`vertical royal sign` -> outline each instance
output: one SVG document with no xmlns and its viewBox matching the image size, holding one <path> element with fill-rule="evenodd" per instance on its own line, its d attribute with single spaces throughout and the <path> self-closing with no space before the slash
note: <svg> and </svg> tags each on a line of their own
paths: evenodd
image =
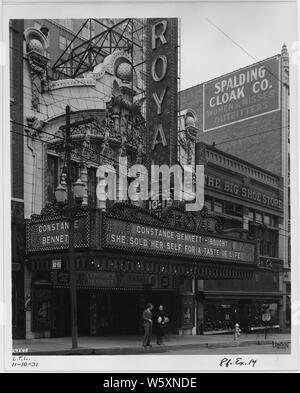
<svg viewBox="0 0 300 393">
<path fill-rule="evenodd" d="M 155 18 L 147 20 L 146 62 L 146 66 L 147 76 L 146 80 L 147 130 L 147 151 L 148 165 L 154 164 L 159 165 L 165 164 L 171 166 L 177 162 L 177 131 L 178 101 L 178 18 Z"/>
</svg>

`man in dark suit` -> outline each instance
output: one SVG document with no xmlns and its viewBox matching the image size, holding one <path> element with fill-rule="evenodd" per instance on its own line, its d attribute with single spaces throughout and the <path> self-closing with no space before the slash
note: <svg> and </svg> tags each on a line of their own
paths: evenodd
<svg viewBox="0 0 300 393">
<path fill-rule="evenodd" d="M 143 318 L 144 331 L 143 346 L 146 347 L 151 347 L 150 340 L 151 340 L 152 328 L 152 311 L 154 307 L 153 306 L 151 303 L 148 303 L 145 310 L 144 310 L 142 318 Z"/>
</svg>

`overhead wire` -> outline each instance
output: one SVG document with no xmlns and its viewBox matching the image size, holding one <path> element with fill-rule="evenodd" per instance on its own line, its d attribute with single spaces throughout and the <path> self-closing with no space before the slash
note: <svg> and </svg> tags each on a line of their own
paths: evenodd
<svg viewBox="0 0 300 393">
<path fill-rule="evenodd" d="M 256 135 L 260 135 L 280 129 L 284 128 L 285 127 L 281 127 L 274 129 L 266 130 L 262 132 L 245 136 L 236 138 L 235 137 L 234 141 L 241 139 L 243 139 Z M 46 107 L 51 106 L 56 106 L 60 108 L 61 110 L 61 106 L 57 105 L 59 103 L 57 102 L 62 102 L 65 100 L 56 101 L 56 103 L 48 103 L 48 105 L 44 99 L 43 95 L 40 91 L 40 94 L 43 98 L 44 102 L 45 103 L 41 105 L 45 105 Z M 54 100 L 54 96 L 60 96 L 65 98 L 69 100 L 74 98 L 67 96 L 65 96 L 59 93 L 54 92 L 56 91 L 51 91 L 50 93 Z M 84 109 L 76 107 L 75 105 L 68 102 L 69 106 L 78 111 L 82 111 Z M 234 140 L 230 139 L 223 141 L 215 144 L 215 146 L 227 143 Z M 87 86 L 93 89 L 99 93 L 103 96 L 104 93 L 93 86 Z M 89 97 L 85 99 L 88 99 L 93 102 L 97 102 L 95 101 L 99 99 L 96 97 Z M 76 78 L 76 81 L 83 84 L 86 88 L 87 87 L 85 83 L 78 78 Z M 91 151 L 96 154 L 100 154 L 99 153 L 93 150 L 88 148 Z M 149 73 L 147 71 L 143 73 L 146 75 Z M 17 50 L 16 48 L 9 47 L 12 48 L 10 49 Z M 23 54 L 21 55 L 24 55 L 22 51 L 17 51 Z M 105 85 L 110 87 L 108 84 L 102 83 Z M 110 96 L 106 95 L 106 97 L 111 98 Z M 222 33 L 226 35 L 226 33 L 222 32 Z M 53 112 L 54 116 L 55 116 L 54 110 Z M 52 134 L 48 134 L 52 136 L 54 135 Z M 277 78 L 280 83 L 281 81 Z M 22 126 L 29 127 L 25 125 L 24 125 Z M 45 133 L 47 132 L 43 131 L 41 131 Z M 237 44 L 236 42 L 233 43 Z M 269 72 L 271 73 L 270 69 Z M 107 158 L 106 156 L 103 157 Z M 100 97 L 99 100 L 101 100 Z"/>
<path fill-rule="evenodd" d="M 27 138 L 31 138 L 35 140 L 37 140 L 41 142 L 46 143 L 49 141 L 45 140 L 44 140 L 35 136 L 34 136 L 27 134 L 22 134 L 18 132 L 12 130 L 9 132 L 16 134 L 27 137 Z M 282 228 L 276 228 L 279 230 L 285 232 L 289 233 L 291 232 Z M 86 159 L 86 157 L 82 156 L 78 153 L 75 154 L 78 155 L 78 156 L 84 158 L 82 159 Z M 87 159 L 87 161 L 89 161 L 93 162 L 93 160 Z M 287 236 L 282 234 L 280 235 L 283 236 L 289 237 L 291 236 Z"/>
<path fill-rule="evenodd" d="M 31 126 L 27 126 L 22 123 L 11 120 L 11 122 L 20 125 L 34 130 L 40 133 L 40 132 L 53 137 L 53 138 L 49 140 L 42 140 L 35 137 L 32 138 L 34 138 L 41 141 L 42 142 L 47 143 L 51 142 L 51 140 L 59 139 L 63 142 L 65 141 L 65 137 L 60 137 L 58 136 L 54 137 L 52 136 L 54 135 L 43 130 L 39 130 Z M 109 160 L 113 162 L 121 168 L 128 169 L 124 165 L 120 164 L 121 163 L 117 160 L 113 158 L 105 156 L 105 155 L 100 153 L 93 149 L 86 147 L 85 148 L 86 150 L 93 153 L 94 154 L 99 157 L 102 157 Z M 91 162 L 98 165 L 99 165 L 100 162 L 82 155 L 78 152 L 73 153 L 78 157 L 82 159 L 84 163 Z M 72 141 L 72 144 L 76 147 L 80 147 L 81 149 L 82 145 L 81 142 Z M 284 189 L 288 189 L 291 187 L 283 185 L 282 188 Z"/>
</svg>

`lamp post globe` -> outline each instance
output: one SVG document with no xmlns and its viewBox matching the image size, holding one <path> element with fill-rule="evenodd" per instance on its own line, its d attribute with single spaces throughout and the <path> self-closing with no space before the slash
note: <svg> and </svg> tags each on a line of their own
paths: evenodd
<svg viewBox="0 0 300 393">
<path fill-rule="evenodd" d="M 60 184 L 59 184 L 55 191 L 55 197 L 56 201 L 59 205 L 63 205 L 65 202 L 67 198 L 67 192 L 65 188 Z"/>
<path fill-rule="evenodd" d="M 85 185 L 79 177 L 76 182 L 73 185 L 73 194 L 76 202 L 80 203 L 83 201 L 84 195 Z"/>
</svg>

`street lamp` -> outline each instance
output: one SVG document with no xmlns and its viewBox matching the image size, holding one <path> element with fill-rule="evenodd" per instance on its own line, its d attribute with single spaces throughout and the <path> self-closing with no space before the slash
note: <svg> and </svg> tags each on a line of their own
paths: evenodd
<svg viewBox="0 0 300 393">
<path fill-rule="evenodd" d="M 66 188 L 60 183 L 55 192 L 55 197 L 58 207 L 61 211 L 67 217 L 69 225 L 69 260 L 70 282 L 71 315 L 72 327 L 72 348 L 74 349 L 78 347 L 77 307 L 76 278 L 75 256 L 74 243 L 74 222 L 76 217 L 76 213 L 83 200 L 85 188 L 85 185 L 80 178 L 74 183 L 74 179 L 72 179 L 72 163 L 71 159 L 73 147 L 70 120 L 70 108 L 67 104 L 66 110 L 65 143 L 64 141 L 65 157 L 65 165 L 63 169 L 62 179 L 66 184 Z"/>
<path fill-rule="evenodd" d="M 73 193 L 75 200 L 76 203 L 80 205 L 82 203 L 84 195 L 85 187 L 85 185 L 79 177 L 76 182 L 73 185 Z"/>
<path fill-rule="evenodd" d="M 73 183 L 73 196 L 77 205 L 81 205 L 81 204 L 83 200 L 85 188 L 85 185 L 79 177 L 75 183 Z M 55 199 L 58 206 L 62 206 L 66 203 L 67 199 L 67 191 L 65 187 L 60 183 L 56 189 L 55 192 Z"/>
<path fill-rule="evenodd" d="M 73 184 L 70 176 L 67 176 L 68 190 L 68 196 L 66 188 L 59 184 L 55 192 L 55 198 L 58 205 L 62 210 L 62 212 L 65 212 L 69 222 L 69 254 L 70 276 L 70 285 L 71 307 L 72 333 L 72 348 L 74 349 L 78 347 L 78 338 L 77 315 L 77 303 L 76 280 L 75 254 L 74 247 L 74 222 L 76 214 L 77 209 L 81 204 L 83 200 L 85 185 L 80 178 Z M 73 206 L 73 199 L 74 198 L 77 206 Z M 68 202 L 67 207 L 63 207 L 67 201 Z"/>
<path fill-rule="evenodd" d="M 59 184 L 55 191 L 55 199 L 59 207 L 64 205 L 67 198 L 67 192 L 65 188 L 60 184 Z"/>
</svg>

